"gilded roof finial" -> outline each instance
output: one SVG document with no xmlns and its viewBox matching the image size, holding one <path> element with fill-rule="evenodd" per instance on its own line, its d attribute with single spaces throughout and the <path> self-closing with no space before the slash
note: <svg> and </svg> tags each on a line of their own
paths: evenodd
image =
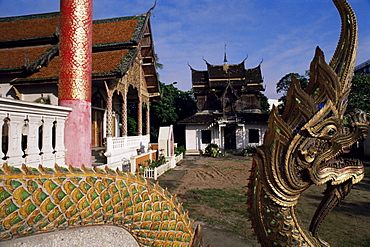
<svg viewBox="0 0 370 247">
<path fill-rule="evenodd" d="M 228 61 L 227 62 L 226 51 L 226 44 L 225 42 L 224 49 L 224 62 L 223 69 L 225 72 L 226 74 L 228 72 L 229 66 L 227 63 Z"/>
<path fill-rule="evenodd" d="M 227 44 L 225 42 L 224 47 L 224 62 L 225 64 L 229 61 L 227 61 L 226 52 L 226 48 Z"/>
</svg>

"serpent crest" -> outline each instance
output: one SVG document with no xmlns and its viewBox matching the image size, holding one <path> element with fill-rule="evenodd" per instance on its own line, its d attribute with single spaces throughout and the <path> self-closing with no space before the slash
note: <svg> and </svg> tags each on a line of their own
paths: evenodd
<svg viewBox="0 0 370 247">
<path fill-rule="evenodd" d="M 357 183 L 364 177 L 364 168 L 361 161 L 352 159 L 345 159 L 338 157 L 341 153 L 367 134 L 368 125 L 364 111 L 358 110 L 345 114 L 348 102 L 357 49 L 357 27 L 355 14 L 346 0 L 333 0 L 341 18 L 341 35 L 335 52 L 329 64 L 325 63 L 324 54 L 317 46 L 314 58 L 310 66 L 310 81 L 305 91 L 301 88 L 297 79 L 293 78 L 287 94 L 287 103 L 284 111 L 281 116 L 275 106 L 269 117 L 268 130 L 265 136 L 263 145 L 257 148 L 249 180 L 248 191 L 248 207 L 253 227 L 262 246 L 330 246 L 318 236 L 319 228 L 325 217 L 349 192 L 353 184 Z M 294 208 L 302 192 L 312 185 L 328 184 L 324 196 L 314 215 L 308 230 L 304 229 L 300 224 Z"/>
</svg>

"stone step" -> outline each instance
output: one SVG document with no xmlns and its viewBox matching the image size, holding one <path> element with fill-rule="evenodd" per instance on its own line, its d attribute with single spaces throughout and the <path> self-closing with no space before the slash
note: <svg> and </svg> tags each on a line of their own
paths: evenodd
<svg viewBox="0 0 370 247">
<path fill-rule="evenodd" d="M 97 148 L 93 148 L 92 151 L 92 162 L 93 166 L 97 166 L 107 164 L 107 159 L 104 154 L 105 150 L 105 148 L 103 147 L 99 147 Z"/>
</svg>

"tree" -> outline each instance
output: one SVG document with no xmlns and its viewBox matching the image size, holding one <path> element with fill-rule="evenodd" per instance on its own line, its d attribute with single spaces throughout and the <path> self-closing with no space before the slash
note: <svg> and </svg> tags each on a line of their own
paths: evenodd
<svg viewBox="0 0 370 247">
<path fill-rule="evenodd" d="M 283 93 L 283 95 L 277 100 L 280 102 L 282 102 L 283 103 L 279 105 L 279 111 L 282 112 L 285 107 L 286 103 L 286 98 L 287 92 L 289 88 L 292 81 L 292 78 L 293 76 L 298 79 L 303 90 L 304 89 L 307 87 L 308 83 L 308 78 L 305 76 L 301 75 L 297 73 L 289 73 L 282 77 L 276 85 L 276 92 L 279 93 Z M 306 76 L 308 74 L 307 70 L 306 72 Z"/>
<path fill-rule="evenodd" d="M 270 106 L 268 100 L 268 98 L 261 92 L 259 92 L 259 99 L 261 111 L 264 113 L 270 113 L 270 108 L 269 110 Z"/>
<path fill-rule="evenodd" d="M 185 92 L 178 89 L 172 84 L 166 85 L 160 82 L 160 86 L 162 95 L 162 99 L 160 101 L 152 103 L 150 112 L 151 114 L 151 137 L 153 141 L 156 141 L 158 137 L 159 127 L 162 126 L 167 126 L 176 124 L 178 121 L 190 116 L 196 113 L 196 103 L 193 95 L 190 91 Z"/>
<path fill-rule="evenodd" d="M 370 112 L 370 74 L 363 74 L 359 75 L 355 75 L 352 79 L 352 85 L 351 92 L 348 98 L 348 102 L 347 111 L 350 111 L 356 109 L 354 108 L 358 108 L 364 111 L 369 114 Z"/>
</svg>

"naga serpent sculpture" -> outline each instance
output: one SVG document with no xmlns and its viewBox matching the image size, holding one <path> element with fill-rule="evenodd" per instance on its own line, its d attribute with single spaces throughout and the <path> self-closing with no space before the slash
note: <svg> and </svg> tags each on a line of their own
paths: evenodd
<svg viewBox="0 0 370 247">
<path fill-rule="evenodd" d="M 361 161 L 357 160 L 337 158 L 344 150 L 366 135 L 368 131 L 368 125 L 365 113 L 360 110 L 356 110 L 345 115 L 357 50 L 357 27 L 355 15 L 349 4 L 344 0 L 333 0 L 340 14 L 342 24 L 340 40 L 329 66 L 325 62 L 323 53 L 318 47 L 310 67 L 310 81 L 305 91 L 301 88 L 297 79 L 293 78 L 287 94 L 287 102 L 283 114 L 279 115 L 277 108 L 273 107 L 269 117 L 268 130 L 265 135 L 263 145 L 257 148 L 254 158 L 248 185 L 247 202 L 253 228 L 262 246 L 330 246 L 318 236 L 320 226 L 326 216 L 349 192 L 353 184 L 357 183 L 364 177 L 364 168 Z M 301 226 L 294 208 L 302 192 L 314 184 L 320 185 L 327 184 L 324 196 L 311 221 L 308 231 Z"/>
<path fill-rule="evenodd" d="M 136 240 L 140 246 L 176 246 L 181 247 L 190 246 L 201 247 L 201 230 L 198 226 L 194 233 L 192 223 L 175 196 L 171 196 L 167 191 L 155 184 L 150 183 L 143 178 L 129 173 L 116 172 L 107 168 L 103 170 L 97 168 L 91 169 L 83 167 L 81 169 L 69 167 L 69 169 L 57 166 L 53 169 L 40 166 L 39 169 L 24 166 L 20 169 L 4 164 L 0 170 L 0 241 L 33 234 L 81 226 L 108 225 L 120 227 L 128 231 Z"/>
</svg>

